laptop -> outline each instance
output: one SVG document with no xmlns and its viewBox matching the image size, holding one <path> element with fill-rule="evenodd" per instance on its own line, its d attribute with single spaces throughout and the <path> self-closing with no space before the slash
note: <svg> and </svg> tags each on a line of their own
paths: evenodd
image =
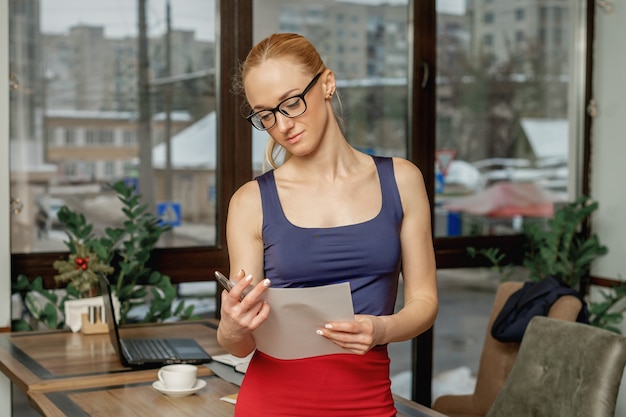
<svg viewBox="0 0 626 417">
<path fill-rule="evenodd" d="M 156 368 L 169 364 L 187 363 L 192 364 L 200 364 L 210 362 L 212 358 L 194 339 L 190 338 L 120 338 L 114 308 L 109 281 L 103 274 L 99 274 L 99 282 L 103 299 L 105 316 L 111 342 L 123 365 L 127 367 L 143 369 Z"/>
</svg>

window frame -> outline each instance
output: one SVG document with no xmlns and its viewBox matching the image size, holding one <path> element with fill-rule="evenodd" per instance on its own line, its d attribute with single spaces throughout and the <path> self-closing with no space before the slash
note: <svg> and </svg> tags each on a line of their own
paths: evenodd
<svg viewBox="0 0 626 417">
<path fill-rule="evenodd" d="M 228 202 L 233 192 L 252 177 L 251 154 L 251 129 L 240 113 L 241 98 L 230 93 L 233 71 L 245 58 L 252 44 L 252 0 L 216 0 L 216 48 L 219 64 L 216 69 L 216 91 L 218 123 L 217 130 L 218 143 L 217 156 L 217 226 L 216 245 L 211 247 L 173 248 L 156 248 L 149 265 L 172 278 L 173 283 L 212 280 L 213 269 L 228 271 L 225 223 Z M 436 72 L 436 0 L 422 1 L 409 0 L 409 42 L 413 43 L 410 60 L 413 77 L 409 77 L 409 88 L 412 92 L 409 99 L 409 137 L 406 156 L 422 170 L 431 204 L 431 213 L 434 213 L 434 192 L 436 136 L 435 128 L 436 112 L 436 85 L 434 79 Z M 435 238 L 434 243 L 438 269 L 489 266 L 487 260 L 470 258 L 465 251 L 468 246 L 479 248 L 496 246 L 513 255 L 511 261 L 519 263 L 523 239 L 521 235 L 505 236 L 455 237 Z M 412 399 L 426 405 L 431 403 L 433 339 L 432 329 L 415 339 L 412 352 L 413 368 Z M 51 265 L 55 260 L 65 257 L 67 253 L 11 253 L 11 281 L 15 281 L 19 273 L 32 278 L 42 276 L 47 287 L 54 287 L 54 271 Z M 591 118 L 585 111 L 580 121 L 583 138 L 580 160 L 580 192 L 589 195 L 589 179 Z M 580 101 L 587 104 L 592 96 L 592 48 L 585 46 L 585 72 L 581 86 Z M 584 37 L 587 45 L 592 45 L 595 3 L 591 0 L 579 0 L 586 5 L 586 29 Z"/>
</svg>

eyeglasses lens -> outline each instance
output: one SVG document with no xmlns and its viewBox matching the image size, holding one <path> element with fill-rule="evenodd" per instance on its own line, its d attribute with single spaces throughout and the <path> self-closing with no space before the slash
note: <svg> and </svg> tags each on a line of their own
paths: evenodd
<svg viewBox="0 0 626 417">
<path fill-rule="evenodd" d="M 292 97 L 280 103 L 277 109 L 279 112 L 287 117 L 292 118 L 302 115 L 306 110 L 306 104 L 303 98 L 299 97 Z M 252 122 L 255 127 L 261 130 L 266 130 L 274 126 L 276 122 L 276 116 L 274 111 L 268 110 L 264 111 L 261 111 L 255 114 L 251 119 Z"/>
</svg>

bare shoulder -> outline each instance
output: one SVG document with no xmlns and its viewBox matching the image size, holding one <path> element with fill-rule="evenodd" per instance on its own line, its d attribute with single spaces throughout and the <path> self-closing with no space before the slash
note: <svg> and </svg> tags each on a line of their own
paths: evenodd
<svg viewBox="0 0 626 417">
<path fill-rule="evenodd" d="M 246 215 L 256 213 L 261 214 L 261 202 L 260 189 L 257 181 L 251 180 L 241 186 L 231 197 L 229 205 L 229 215 L 239 213 Z"/>
<path fill-rule="evenodd" d="M 241 187 L 236 190 L 231 199 L 231 200 L 236 199 L 238 200 L 241 199 L 245 201 L 256 198 L 260 199 L 260 189 L 257 180 L 250 180 L 242 185 Z"/>
<path fill-rule="evenodd" d="M 393 157 L 394 174 L 405 214 L 415 211 L 411 208 L 419 207 L 419 211 L 424 210 L 428 205 L 428 200 L 423 176 L 421 170 L 413 163 L 406 159 Z"/>
<path fill-rule="evenodd" d="M 400 189 L 402 189 L 406 186 L 412 188 L 419 183 L 423 185 L 424 179 L 421 170 L 412 162 L 404 158 L 394 157 L 393 159 L 394 173 L 397 182 Z"/>
</svg>

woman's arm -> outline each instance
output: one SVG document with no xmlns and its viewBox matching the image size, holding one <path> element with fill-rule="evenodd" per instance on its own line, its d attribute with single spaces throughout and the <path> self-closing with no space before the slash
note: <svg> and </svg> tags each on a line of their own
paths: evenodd
<svg viewBox="0 0 626 417">
<path fill-rule="evenodd" d="M 396 342 L 410 339 L 429 329 L 434 323 L 438 309 L 438 301 L 436 281 L 436 269 L 431 227 L 430 206 L 426 191 L 422 174 L 416 166 L 407 160 L 394 158 L 394 169 L 403 207 L 404 214 L 400 236 L 402 249 L 402 275 L 404 283 L 404 307 L 394 315 L 381 317 L 383 333 L 379 336 L 382 343 Z"/>
<path fill-rule="evenodd" d="M 325 329 L 321 329 L 317 332 L 330 339 L 343 348 L 353 352 L 363 354 L 377 345 L 408 340 L 422 333 L 431 327 L 436 317 L 438 306 L 436 279 L 436 269 L 431 229 L 430 207 L 421 172 L 415 165 L 404 159 L 394 158 L 394 172 L 400 195 L 404 214 L 400 233 L 402 264 L 402 275 L 404 283 L 404 307 L 393 315 L 383 316 L 357 315 L 354 322 L 328 323 Z"/>
<path fill-rule="evenodd" d="M 257 181 L 250 181 L 242 186 L 233 196 L 230 201 L 226 229 L 231 279 L 240 282 L 229 292 L 223 291 L 221 297 L 221 318 L 218 330 L 218 342 L 233 355 L 243 357 L 250 353 L 255 347 L 252 331 L 259 327 L 269 314 L 269 305 L 258 298 L 270 283 L 263 279 L 263 245 L 261 233 L 262 223 L 262 213 L 260 191 Z M 260 283 L 245 298 L 241 299 L 243 291 L 249 286 Z"/>
</svg>

